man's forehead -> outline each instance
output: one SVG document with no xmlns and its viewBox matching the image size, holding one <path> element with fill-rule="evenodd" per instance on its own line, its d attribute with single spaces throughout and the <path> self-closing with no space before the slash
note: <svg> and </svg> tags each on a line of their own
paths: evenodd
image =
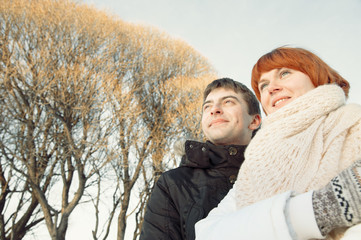
<svg viewBox="0 0 361 240">
<path fill-rule="evenodd" d="M 206 99 L 207 100 L 214 97 L 218 98 L 222 98 L 226 96 L 233 96 L 238 98 L 239 99 L 243 99 L 243 97 L 241 93 L 239 92 L 234 92 L 236 91 L 230 88 L 225 88 L 221 87 L 219 88 L 213 89 L 208 95 Z"/>
</svg>

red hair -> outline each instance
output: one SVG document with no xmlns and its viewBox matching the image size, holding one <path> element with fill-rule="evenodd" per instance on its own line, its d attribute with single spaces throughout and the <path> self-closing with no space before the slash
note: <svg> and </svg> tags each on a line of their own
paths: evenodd
<svg viewBox="0 0 361 240">
<path fill-rule="evenodd" d="M 260 92 L 258 88 L 258 83 L 262 74 L 275 69 L 284 68 L 288 68 L 296 70 L 308 75 L 315 87 L 326 84 L 334 83 L 340 86 L 345 93 L 347 98 L 350 86 L 349 82 L 342 77 L 333 69 L 317 56 L 313 53 L 307 50 L 300 48 L 280 47 L 262 56 L 254 66 L 252 70 L 251 85 L 259 101 L 260 99 Z"/>
</svg>

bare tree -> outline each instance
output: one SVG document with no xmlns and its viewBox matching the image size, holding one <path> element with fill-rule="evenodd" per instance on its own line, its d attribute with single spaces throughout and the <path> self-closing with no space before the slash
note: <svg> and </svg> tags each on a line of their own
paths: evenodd
<svg viewBox="0 0 361 240">
<path fill-rule="evenodd" d="M 176 88 L 174 84 L 179 76 L 186 80 L 194 80 L 212 72 L 206 60 L 197 53 L 188 45 L 181 41 L 172 39 L 165 35 L 151 28 L 142 28 L 142 36 L 136 36 L 140 45 L 137 52 L 142 58 L 133 64 L 134 67 L 127 82 L 131 85 L 127 88 L 132 89 L 137 108 L 138 116 L 132 118 L 133 122 L 123 122 L 118 129 L 128 129 L 126 136 L 119 140 L 117 145 L 120 153 L 114 168 L 122 183 L 123 190 L 120 202 L 120 212 L 118 216 L 118 232 L 117 239 L 124 239 L 130 196 L 141 173 L 143 181 L 139 186 L 139 209 L 144 209 L 146 200 L 149 196 L 154 182 L 166 168 L 163 160 L 169 157 L 172 141 L 182 133 L 179 123 L 179 106 L 183 104 L 190 104 L 190 96 L 199 97 L 198 92 L 187 92 L 187 94 L 181 94 L 182 89 Z M 140 224 L 136 229 L 140 229 Z"/>
<path fill-rule="evenodd" d="M 134 240 L 138 237 L 141 227 L 145 206 L 155 182 L 161 173 L 175 165 L 172 148 L 173 143 L 179 136 L 199 135 L 200 93 L 206 82 L 214 78 L 214 71 L 205 58 L 184 42 L 170 37 L 154 28 L 126 23 L 103 12 L 69 1 L 43 0 L 30 1 L 14 0 L 0 0 L 0 154 L 0 239 L 21 239 L 39 223 L 45 223 L 52 239 L 65 239 L 69 223 L 69 218 L 76 206 L 83 202 L 92 201 L 95 213 L 93 232 L 93 239 L 107 239 L 114 222 L 117 226 L 117 239 L 124 239 L 128 217 L 135 212 L 136 226 L 134 232 Z M 102 217 L 100 208 L 103 203 L 110 203 L 108 216 Z M 133 194 L 133 206 L 129 208 Z"/>
<path fill-rule="evenodd" d="M 108 85 L 103 82 L 112 77 L 106 68 L 106 57 L 107 37 L 113 29 L 103 30 L 100 22 L 93 17 L 88 17 L 89 12 L 69 1 L 2 1 L 1 16 L 1 94 L 1 108 L 2 115 L 1 138 L 2 166 L 6 166 L 0 173 L 5 179 L 2 185 L 4 206 L 10 199 L 5 196 L 19 192 L 19 203 L 15 212 L 1 222 L 2 235 L 10 239 L 19 239 L 34 225 L 44 219 L 52 239 L 65 239 L 69 217 L 83 195 L 86 183 L 108 160 L 103 156 L 111 125 L 107 123 L 103 107 Z M 32 216 L 39 204 L 41 211 L 36 218 Z M 61 192 L 61 197 L 54 193 L 54 189 Z"/>
<path fill-rule="evenodd" d="M 136 210 L 136 226 L 134 238 L 138 237 L 146 203 L 154 184 L 161 173 L 170 167 L 162 160 L 167 160 L 172 152 L 171 148 L 172 142 L 190 129 L 182 127 L 188 121 L 182 122 L 185 118 L 181 119 L 180 111 L 184 110 L 185 106 L 200 109 L 199 100 L 200 86 L 191 82 L 206 82 L 205 79 L 209 80 L 213 71 L 205 59 L 193 49 L 182 41 L 173 39 L 155 28 L 140 26 L 128 26 L 129 32 L 125 32 L 122 28 L 118 28 L 123 32 L 118 34 L 119 49 L 115 52 L 117 57 L 113 57 L 115 67 L 118 71 L 112 94 L 114 101 L 107 101 L 111 106 L 112 115 L 114 122 L 114 134 L 112 138 L 113 145 L 108 156 L 112 158 L 111 165 L 116 182 L 112 182 L 117 187 L 110 189 L 113 191 L 110 215 L 104 239 L 108 236 L 111 223 L 117 211 L 119 211 L 117 218 L 117 239 L 124 239 L 128 216 Z M 139 196 L 133 198 L 134 209 L 129 209 L 132 193 Z M 186 118 L 198 121 L 199 112 L 193 117 Z M 97 240 L 96 234 L 100 235 L 96 227 L 93 236 Z M 185 85 L 194 86 L 186 89 Z M 180 83 L 184 84 L 182 89 Z M 98 208 L 98 203 L 94 206 Z"/>
</svg>

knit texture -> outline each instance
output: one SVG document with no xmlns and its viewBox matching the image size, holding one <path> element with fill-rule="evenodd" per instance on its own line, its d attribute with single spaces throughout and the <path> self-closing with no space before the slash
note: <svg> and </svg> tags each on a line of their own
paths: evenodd
<svg viewBox="0 0 361 240">
<path fill-rule="evenodd" d="M 289 190 L 294 190 L 300 193 L 321 188 L 327 184 L 331 179 L 361 156 L 361 106 L 354 104 L 345 104 L 345 95 L 341 88 L 335 85 L 322 85 L 308 92 L 265 118 L 261 128 L 248 146 L 245 153 L 245 160 L 239 172 L 235 186 L 237 198 L 237 204 L 239 208 L 267 198 L 279 193 Z"/>
<path fill-rule="evenodd" d="M 350 167 L 345 170 L 339 175 L 331 180 L 331 182 L 321 189 L 314 192 L 312 198 L 316 221 L 322 234 L 325 235 L 335 228 L 341 227 L 352 226 L 356 223 L 361 222 L 361 161 L 359 160 Z"/>
</svg>

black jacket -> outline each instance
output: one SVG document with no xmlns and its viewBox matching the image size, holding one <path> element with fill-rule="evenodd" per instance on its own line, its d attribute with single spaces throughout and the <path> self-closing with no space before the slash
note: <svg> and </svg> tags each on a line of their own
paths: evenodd
<svg viewBox="0 0 361 240">
<path fill-rule="evenodd" d="M 182 157 L 180 167 L 163 173 L 157 182 L 155 186 L 147 206 L 141 233 L 140 240 L 171 240 L 182 239 L 191 240 L 195 239 L 195 232 L 194 227 L 195 223 L 207 216 L 210 210 L 217 206 L 219 202 L 223 199 L 233 185 L 236 179 L 238 171 L 244 159 L 244 151 L 247 146 L 239 146 L 235 145 L 225 146 L 216 146 L 209 142 L 203 143 L 188 140 L 185 144 L 186 155 Z"/>
</svg>

